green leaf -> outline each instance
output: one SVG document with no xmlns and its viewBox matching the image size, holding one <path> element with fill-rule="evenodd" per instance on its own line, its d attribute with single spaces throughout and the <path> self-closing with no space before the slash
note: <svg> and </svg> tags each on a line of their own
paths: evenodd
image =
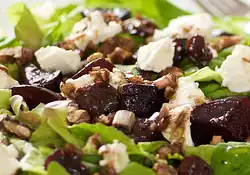
<svg viewBox="0 0 250 175">
<path fill-rule="evenodd" d="M 113 143 L 114 140 L 117 140 L 122 143 L 126 145 L 129 152 L 132 153 L 137 153 L 137 154 L 141 152 L 139 148 L 137 146 L 132 139 L 127 136 L 122 132 L 111 126 L 107 126 L 100 123 L 92 124 L 84 123 L 80 123 L 82 124 L 74 125 L 69 128 L 71 132 L 74 136 L 86 141 L 89 136 L 94 134 L 97 133 L 101 136 L 101 140 L 105 142 L 106 143 Z"/>
<path fill-rule="evenodd" d="M 13 47 L 21 45 L 19 41 L 15 38 L 10 38 L 6 39 L 0 42 L 0 49 L 3 49 L 9 47 Z"/>
<path fill-rule="evenodd" d="M 0 89 L 0 97 L 1 95 L 0 102 L 0 109 L 9 109 L 10 104 L 9 99 L 11 98 L 12 94 L 11 90 L 5 89 Z"/>
<path fill-rule="evenodd" d="M 44 113 L 44 117 L 48 118 L 47 119 L 47 122 L 50 127 L 59 135 L 68 143 L 74 144 L 74 145 L 78 146 L 83 145 L 83 142 L 72 135 L 68 129 L 66 123 L 66 119 L 67 111 L 60 111 L 59 109 L 45 108 Z"/>
<path fill-rule="evenodd" d="M 156 173 L 151 169 L 143 166 L 135 162 L 130 162 L 132 163 L 129 163 L 125 169 L 121 172 L 120 171 L 119 175 L 156 175 Z"/>
<path fill-rule="evenodd" d="M 199 82 L 199 87 L 203 92 L 206 96 L 210 93 L 211 93 L 215 91 L 220 88 L 221 88 L 221 84 L 214 82 L 201 82 L 200 84 Z"/>
<path fill-rule="evenodd" d="M 43 34 L 36 21 L 30 11 L 26 6 L 24 3 L 16 3 L 8 9 L 8 16 L 10 20 L 15 26 L 15 31 L 16 39 L 23 42 L 24 46 L 36 49 L 40 47 L 43 36 Z"/>
<path fill-rule="evenodd" d="M 242 143 L 244 144 L 239 143 L 233 144 L 230 143 L 226 144 L 219 144 L 214 152 L 212 156 L 211 163 L 214 173 L 214 175 L 219 175 L 223 174 L 232 175 L 249 175 L 250 171 L 250 167 L 249 163 L 250 159 L 250 146 L 249 142 L 248 144 Z"/>
<path fill-rule="evenodd" d="M 155 153 L 158 149 L 164 145 L 166 145 L 169 143 L 165 141 L 154 141 L 152 142 L 139 142 L 138 145 L 141 149 L 147 152 L 151 153 Z"/>
<path fill-rule="evenodd" d="M 132 10 L 133 14 L 137 14 L 138 13 L 146 17 L 153 19 L 159 26 L 163 27 L 167 26 L 170 20 L 179 16 L 190 14 L 188 13 L 183 11 L 176 7 L 172 4 L 166 0 L 146 0 L 148 1 L 142 0 L 135 0 L 131 1 L 125 0 L 85 0 L 84 2 L 86 7 L 111 7 L 109 8 L 118 7 L 122 7 L 127 8 Z"/>
<path fill-rule="evenodd" d="M 51 128 L 50 127 L 47 123 L 48 122 L 45 122 L 41 124 L 39 128 L 34 131 L 36 132 L 33 132 L 31 137 L 30 140 L 31 143 L 36 146 L 49 146 L 53 145 L 57 148 L 63 147 L 63 146 L 65 143 L 65 141 Z"/>
<path fill-rule="evenodd" d="M 184 58 L 180 63 L 178 66 L 179 67 L 184 71 L 184 75 L 187 76 L 188 76 L 194 73 L 200 69 L 192 62 L 192 61 L 187 58 Z"/>
<path fill-rule="evenodd" d="M 9 75 L 16 80 L 20 79 L 19 78 L 19 68 L 17 64 L 16 63 L 12 63 L 4 64 L 3 62 L 2 66 L 3 64 L 6 68 L 7 67 Z"/>
<path fill-rule="evenodd" d="M 223 82 L 222 81 L 222 78 L 220 74 L 218 72 L 214 71 L 208 67 L 204 67 L 193 74 L 188 77 L 190 77 L 195 81 L 200 82 L 204 82 L 215 81 L 219 83 Z"/>
<path fill-rule="evenodd" d="M 224 87 L 220 87 L 222 88 L 217 89 L 213 92 L 207 94 L 206 96 L 209 98 L 213 99 L 217 99 L 233 96 L 250 96 L 250 92 L 246 92 L 242 93 L 231 92 L 228 88 Z"/>
<path fill-rule="evenodd" d="M 55 174 L 62 175 L 70 175 L 65 168 L 60 165 L 59 163 L 55 162 L 51 162 L 48 167 L 48 171 L 47 175 L 57 175 Z"/>
</svg>

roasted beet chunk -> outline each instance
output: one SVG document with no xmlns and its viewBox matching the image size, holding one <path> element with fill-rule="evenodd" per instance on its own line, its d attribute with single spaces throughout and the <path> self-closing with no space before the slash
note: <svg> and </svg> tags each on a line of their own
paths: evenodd
<svg viewBox="0 0 250 175">
<path fill-rule="evenodd" d="M 201 35 L 197 35 L 192 37 L 188 40 L 188 55 L 189 59 L 190 59 L 197 64 L 203 66 L 207 65 L 212 59 L 212 53 L 208 47 L 207 46 L 205 42 L 205 41 L 204 37 L 200 36 Z"/>
<path fill-rule="evenodd" d="M 131 17 L 131 13 L 128 9 L 122 8 L 115 8 L 111 9 L 107 8 L 94 8 L 90 9 L 84 9 L 82 13 L 83 17 L 89 16 L 91 12 L 95 11 L 96 10 L 100 11 L 102 13 L 109 13 L 113 14 L 118 17 L 122 20 L 125 20 Z"/>
<path fill-rule="evenodd" d="M 154 71 L 149 71 L 141 70 L 141 69 L 137 67 L 136 69 L 135 67 L 135 69 L 141 77 L 145 80 L 153 81 L 157 79 L 157 78 L 161 78 L 160 77 L 159 73 L 153 72 Z"/>
<path fill-rule="evenodd" d="M 45 164 L 45 168 L 47 169 L 49 165 L 52 161 L 58 162 L 60 164 L 72 175 L 88 175 L 90 174 L 87 169 L 81 162 L 81 155 L 73 150 L 68 148 L 64 148 L 56 151 L 46 159 Z"/>
<path fill-rule="evenodd" d="M 187 39 L 175 39 L 174 42 L 175 46 L 174 61 L 174 65 L 178 65 L 183 58 L 187 57 L 188 52 L 187 51 Z"/>
<path fill-rule="evenodd" d="M 143 118 L 136 118 L 136 121 L 131 132 L 127 134 L 135 140 L 135 142 L 147 142 L 152 141 L 165 140 L 161 132 L 154 130 L 151 129 L 150 126 L 151 125 L 153 121 Z"/>
<path fill-rule="evenodd" d="M 153 36 L 155 29 L 159 28 L 158 27 L 156 24 L 151 21 L 140 16 L 135 17 L 137 18 L 131 18 L 125 21 L 124 20 L 123 26 L 124 30 L 129 33 L 133 35 L 137 35 L 142 37 L 146 37 Z"/>
<path fill-rule="evenodd" d="M 188 156 L 183 159 L 179 168 L 179 175 L 213 175 L 213 171 L 211 167 L 203 160 L 200 158 L 196 156 Z"/>
<path fill-rule="evenodd" d="M 15 86 L 11 88 L 12 92 L 12 95 L 18 95 L 22 96 L 29 107 L 30 109 L 34 108 L 41 103 L 45 103 L 44 104 L 55 101 L 60 100 L 64 99 L 63 98 L 62 96 L 54 92 L 44 88 L 40 87 L 33 86 L 29 85 L 21 85 L 19 86 Z"/>
<path fill-rule="evenodd" d="M 154 112 L 159 111 L 161 107 L 165 100 L 164 94 L 164 90 L 160 90 L 156 87 L 152 85 L 140 84 L 127 84 L 123 86 L 121 90 L 121 109 L 122 109 L 134 112 L 136 116 L 144 118 L 147 118 L 151 116 Z"/>
<path fill-rule="evenodd" d="M 207 144 L 211 141 L 213 136 L 216 135 L 222 136 L 222 139 L 226 141 L 244 141 L 250 134 L 250 100 L 246 97 L 229 97 L 231 98 L 222 99 L 211 101 L 202 105 L 195 107 L 191 114 L 191 132 L 192 138 L 195 144 Z"/>
<path fill-rule="evenodd" d="M 101 115 L 104 114 L 108 115 L 109 113 L 116 112 L 119 108 L 119 94 L 117 90 L 115 88 L 108 84 L 103 82 L 99 82 L 82 89 L 78 90 L 75 100 L 79 106 L 79 108 L 87 110 L 89 114 L 93 117 L 96 117 Z"/>
<path fill-rule="evenodd" d="M 22 75 L 22 81 L 24 84 L 28 84 L 36 86 L 43 87 L 49 89 L 53 91 L 58 91 L 59 89 L 60 82 L 61 82 L 63 77 L 61 71 L 56 71 L 51 73 L 40 69 L 38 67 L 31 63 L 30 63 L 23 67 L 21 75 Z"/>
<path fill-rule="evenodd" d="M 71 78 L 76 79 L 78 78 L 85 74 L 88 74 L 91 70 L 92 72 L 92 68 L 95 67 L 100 67 L 101 69 L 105 68 L 112 72 L 112 71 L 114 67 L 114 65 L 113 64 L 109 62 L 104 59 L 98 59 L 94 60 L 88 64 L 82 69 L 78 72 Z"/>
</svg>

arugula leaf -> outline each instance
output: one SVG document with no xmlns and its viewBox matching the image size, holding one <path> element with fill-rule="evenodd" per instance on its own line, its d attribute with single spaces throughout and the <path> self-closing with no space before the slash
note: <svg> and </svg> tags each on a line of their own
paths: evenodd
<svg viewBox="0 0 250 175">
<path fill-rule="evenodd" d="M 153 19 L 160 27 L 164 27 L 167 26 L 170 20 L 179 16 L 184 15 L 190 14 L 176 7 L 172 4 L 166 0 L 146 0 L 148 1 L 142 0 L 135 0 L 131 1 L 125 0 L 85 0 L 84 2 L 86 7 L 108 7 L 106 8 L 120 7 L 127 8 L 132 10 L 133 14 L 137 14 L 138 13 L 146 17 Z"/>
<path fill-rule="evenodd" d="M 47 120 L 47 124 L 59 135 L 67 142 L 73 144 L 77 146 L 83 145 L 83 142 L 75 137 L 74 136 L 74 135 L 70 133 L 70 132 L 67 128 L 66 120 L 67 110 L 63 111 L 59 109 L 47 108 L 45 108 L 44 111 L 44 118 L 45 116 Z"/>
<path fill-rule="evenodd" d="M 180 63 L 178 66 L 179 67 L 184 71 L 184 75 L 187 76 L 188 76 L 194 73 L 200 69 L 192 62 L 192 61 L 187 58 L 184 58 Z"/>
<path fill-rule="evenodd" d="M 45 122 L 41 124 L 39 128 L 34 131 L 36 132 L 33 132 L 31 137 L 30 140 L 31 143 L 36 146 L 48 146 L 53 145 L 57 148 L 63 147 L 63 146 L 65 143 L 65 141 Z"/>
<path fill-rule="evenodd" d="M 214 99 L 218 99 L 231 96 L 250 96 L 250 92 L 245 92 L 241 93 L 231 92 L 228 88 L 224 87 L 220 87 L 222 88 L 217 89 L 213 92 L 208 93 L 206 96 L 209 98 Z"/>
<path fill-rule="evenodd" d="M 10 104 L 9 99 L 11 98 L 12 94 L 11 90 L 5 89 L 0 89 L 0 97 L 1 95 L 0 104 L 0 109 L 9 109 Z"/>
<path fill-rule="evenodd" d="M 219 83 L 223 82 L 222 81 L 222 78 L 220 74 L 217 72 L 212 70 L 208 67 L 204 67 L 193 74 L 188 77 L 190 77 L 195 81 L 200 82 L 204 82 L 215 81 Z"/>
<path fill-rule="evenodd" d="M 29 47 L 36 49 L 40 47 L 43 36 L 43 34 L 36 21 L 30 11 L 26 6 L 24 3 L 16 3 L 8 9 L 8 16 L 11 22 L 13 22 L 15 26 L 15 31 L 16 39 L 23 42 L 24 46 Z"/>
<path fill-rule="evenodd" d="M 63 175 L 70 175 L 65 168 L 60 165 L 59 163 L 55 162 L 51 162 L 48 167 L 48 171 L 47 175 L 54 175 L 58 174 Z"/>
<path fill-rule="evenodd" d="M 15 38 L 7 38 L 9 39 L 4 39 L 4 40 L 0 42 L 0 49 L 6 48 L 9 47 L 13 47 L 21 45 L 21 43 Z"/>
<path fill-rule="evenodd" d="M 117 140 L 122 143 L 126 145 L 129 152 L 139 154 L 141 151 L 137 146 L 132 139 L 127 136 L 122 132 L 113 127 L 104 125 L 100 123 L 92 124 L 85 123 L 81 123 L 81 124 L 71 126 L 69 129 L 73 136 L 78 137 L 78 138 L 86 141 L 90 135 L 97 133 L 101 136 L 101 140 L 105 142 L 106 143 L 113 143 L 114 140 Z"/>
<path fill-rule="evenodd" d="M 135 162 L 130 162 L 132 163 L 129 163 L 125 169 L 121 172 L 120 171 L 119 175 L 156 175 L 156 173 L 151 169 L 143 166 Z"/>
<path fill-rule="evenodd" d="M 164 145 L 165 145 L 169 144 L 165 141 L 155 141 L 151 142 L 139 142 L 138 145 L 141 149 L 147 152 L 151 153 L 155 153 L 158 149 Z"/>
</svg>

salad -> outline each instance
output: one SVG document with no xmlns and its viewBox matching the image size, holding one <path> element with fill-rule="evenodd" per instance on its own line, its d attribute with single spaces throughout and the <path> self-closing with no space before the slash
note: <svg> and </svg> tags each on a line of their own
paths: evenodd
<svg viewBox="0 0 250 175">
<path fill-rule="evenodd" d="M 250 175 L 250 146 L 250 58 L 249 35 L 244 29 L 245 24 L 249 21 L 249 17 L 229 17 L 217 18 L 205 13 L 191 14 L 176 7 L 164 0 L 135 0 L 131 1 L 121 0 L 85 0 L 84 5 L 74 4 L 57 8 L 49 15 L 44 6 L 28 8 L 24 3 L 15 4 L 8 9 L 9 20 L 14 24 L 15 37 L 2 36 L 0 42 L 0 175 L 168 175 Z M 44 13 L 37 14 L 39 7 Z"/>
</svg>

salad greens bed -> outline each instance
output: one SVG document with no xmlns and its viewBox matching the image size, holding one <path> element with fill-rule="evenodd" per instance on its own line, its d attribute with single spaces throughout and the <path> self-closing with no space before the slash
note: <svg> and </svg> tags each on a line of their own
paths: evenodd
<svg viewBox="0 0 250 175">
<path fill-rule="evenodd" d="M 169 153 L 164 160 L 159 157 L 159 149 L 171 145 L 168 141 L 136 142 L 117 128 L 99 123 L 92 124 L 88 123 L 81 123 L 68 126 L 67 115 L 67 108 L 69 101 L 52 102 L 45 104 L 41 103 L 33 109 L 30 109 L 24 99 L 20 96 L 14 96 L 12 89 L 0 89 L 0 114 L 6 116 L 12 116 L 12 119 L 22 122 L 31 129 L 31 133 L 22 133 L 30 135 L 29 139 L 17 137 L 13 134 L 9 135 L 4 132 L 0 132 L 0 144 L 6 142 L 12 145 L 19 153 L 18 157 L 20 161 L 19 169 L 16 175 L 66 175 L 70 174 L 64 166 L 57 161 L 53 161 L 45 168 L 47 158 L 60 148 L 74 149 L 81 153 L 80 160 L 81 164 L 87 169 L 89 174 L 112 174 L 106 170 L 103 172 L 103 168 L 99 163 L 103 158 L 96 145 L 97 142 L 103 145 L 108 145 L 121 143 L 125 145 L 128 154 L 129 162 L 120 172 L 114 172 L 114 174 L 125 175 L 139 175 L 143 174 L 148 175 L 165 175 L 155 171 L 151 168 L 157 163 L 166 164 L 179 169 L 175 162 L 180 163 L 187 156 L 197 156 L 203 159 L 213 170 L 213 175 L 246 175 L 250 174 L 250 143 L 244 142 L 234 142 L 220 143 L 216 145 L 185 146 L 182 151 L 183 154 L 177 153 Z M 85 0 L 83 6 L 73 4 L 63 7 L 58 7 L 49 19 L 44 19 L 36 15 L 23 3 L 18 3 L 12 6 L 8 10 L 9 21 L 14 25 L 15 38 L 4 37 L 0 38 L 0 49 L 9 48 L 19 46 L 36 49 L 43 47 L 55 45 L 63 41 L 70 36 L 72 30 L 75 24 L 83 18 L 80 13 L 85 8 L 93 8 L 97 7 L 108 8 L 126 8 L 131 10 L 133 16 L 139 14 L 154 21 L 160 28 L 164 28 L 169 24 L 170 20 L 180 16 L 190 14 L 174 6 L 166 0 Z M 199 83 L 199 87 L 207 98 L 212 100 L 235 96 L 250 96 L 250 92 L 232 92 L 226 87 L 221 86 L 223 79 L 221 75 L 217 70 L 226 59 L 234 51 L 235 46 L 231 46 L 220 51 L 214 59 L 206 66 L 200 66 L 191 61 L 187 58 L 182 59 L 178 66 L 183 70 L 184 76 L 189 77 L 191 80 Z M 244 25 L 250 21 L 250 17 L 212 17 L 215 24 L 214 28 L 222 30 L 242 37 L 241 44 L 250 45 L 250 36 L 244 30 Z M 7 68 L 10 76 L 19 81 L 19 72 L 20 66 L 15 62 L 10 63 L 2 62 L 1 64 Z M 127 34 L 123 34 L 133 38 L 137 46 L 146 41 L 144 38 Z M 122 69 L 132 71 L 134 75 L 139 74 L 134 65 L 119 66 Z M 120 157 L 119 161 L 124 162 L 127 157 Z M 153 74 L 154 81 L 159 74 Z M 0 151 L 0 165 L 2 160 Z M 169 170 L 167 173 L 175 174 Z M 66 153 L 64 157 L 69 158 Z M 74 163 L 75 160 L 68 159 Z M 219 39 L 214 36 L 214 40 Z"/>
</svg>

